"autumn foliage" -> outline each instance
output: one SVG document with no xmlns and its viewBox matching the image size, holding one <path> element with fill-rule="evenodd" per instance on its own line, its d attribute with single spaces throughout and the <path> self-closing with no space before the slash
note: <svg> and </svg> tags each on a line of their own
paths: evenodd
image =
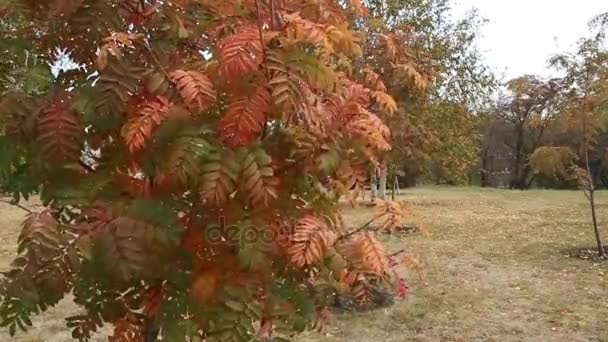
<svg viewBox="0 0 608 342">
<path fill-rule="evenodd" d="M 38 52 L 63 48 L 78 67 L 61 71 L 48 85 L 34 91 L 15 90 L 3 95 L 0 105 L 3 162 L 0 168 L 0 190 L 12 194 L 16 202 L 39 190 L 45 209 L 29 215 L 22 226 L 16 258 L 0 284 L 0 320 L 11 332 L 31 326 L 31 317 L 52 307 L 70 292 L 83 312 L 65 318 L 74 338 L 85 341 L 104 324 L 114 326 L 111 341 L 142 341 L 152 331 L 167 341 L 189 341 L 194 335 L 212 340 L 249 341 L 259 337 L 280 340 L 291 332 L 314 327 L 327 316 L 328 293 L 351 293 L 362 301 L 369 300 L 369 286 L 388 285 L 404 296 L 407 285 L 394 269 L 399 265 L 378 240 L 373 227 L 388 231 L 403 218 L 401 205 L 381 202 L 375 220 L 360 228 L 346 225 L 339 209 L 340 199 L 363 186 L 368 166 L 391 148 L 391 133 L 381 118 L 397 115 L 397 102 L 388 94 L 379 70 L 362 58 L 365 42 L 372 42 L 378 56 L 392 60 L 395 68 L 413 75 L 412 87 L 421 85 L 395 32 L 355 32 L 349 25 L 368 13 L 361 1 L 305 0 L 169 0 L 165 1 L 71 0 L 34 1 L 14 0 L 5 5 L 0 13 L 25 19 L 22 35 L 33 42 Z M 57 56 L 41 53 L 37 56 L 53 64 Z"/>
</svg>

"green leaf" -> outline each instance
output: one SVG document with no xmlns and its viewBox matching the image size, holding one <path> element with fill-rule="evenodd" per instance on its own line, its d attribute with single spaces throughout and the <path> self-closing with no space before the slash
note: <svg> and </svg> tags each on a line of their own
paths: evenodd
<svg viewBox="0 0 608 342">
<path fill-rule="evenodd" d="M 273 247 L 270 243 L 270 241 L 263 241 L 264 234 L 261 229 L 253 230 L 258 226 L 250 225 L 243 225 L 244 229 L 241 229 L 239 243 L 241 247 L 239 250 L 239 258 L 241 267 L 246 271 L 254 272 L 263 271 L 267 271 L 271 269 L 273 264 Z M 256 240 L 250 240 L 253 235 Z"/>
<path fill-rule="evenodd" d="M 0 136 L 0 186 L 1 188 L 3 183 L 10 179 L 11 174 L 14 172 L 14 165 L 17 160 L 18 155 L 18 151 L 16 147 L 15 142 L 5 136 Z"/>
<path fill-rule="evenodd" d="M 331 174 L 335 173 L 338 168 L 340 164 L 341 158 L 339 151 L 334 148 L 331 148 L 318 156 L 317 161 L 319 166 L 319 170 L 325 174 Z"/>
<path fill-rule="evenodd" d="M 275 286 L 272 292 L 276 294 L 281 298 L 296 305 L 297 313 L 301 316 L 308 318 L 312 317 L 315 311 L 314 303 L 309 297 L 309 296 L 297 290 L 296 284 L 284 283 L 280 283 Z"/>
<path fill-rule="evenodd" d="M 23 78 L 23 88 L 26 93 L 42 92 L 48 89 L 52 84 L 54 80 L 54 77 L 51 72 L 49 65 L 45 63 L 39 62 L 39 63 L 22 71 L 22 72 L 18 77 Z"/>
<path fill-rule="evenodd" d="M 231 300 L 229 299 L 224 302 L 225 305 L 233 311 L 242 312 L 245 310 L 246 306 L 242 303 L 238 301 Z"/>
<path fill-rule="evenodd" d="M 171 201 L 169 200 L 159 200 L 137 199 L 132 201 L 127 210 L 128 214 L 133 217 L 161 227 L 175 227 L 177 222 L 177 217 L 175 209 L 170 205 Z"/>
<path fill-rule="evenodd" d="M 56 179 L 53 183 L 49 184 L 43 188 L 40 196 L 43 203 L 47 204 L 52 202 L 56 206 L 77 205 L 81 205 L 89 203 L 97 199 L 103 198 L 103 191 L 107 189 L 112 180 L 101 172 L 95 172 L 79 178 L 79 182 L 73 182 L 71 177 L 64 177 L 64 179 Z M 67 175 L 72 174 L 68 170 Z"/>
</svg>

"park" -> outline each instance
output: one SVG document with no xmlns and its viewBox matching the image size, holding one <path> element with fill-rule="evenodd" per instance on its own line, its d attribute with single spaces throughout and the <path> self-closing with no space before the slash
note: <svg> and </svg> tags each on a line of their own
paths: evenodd
<svg viewBox="0 0 608 342">
<path fill-rule="evenodd" d="M 0 0 L 0 341 L 31 342 L 122 342 L 519 341 L 608 342 L 608 7 L 595 0 L 574 7 L 549 1 L 503 3 L 465 0 Z"/>
<path fill-rule="evenodd" d="M 533 190 L 527 193 L 471 188 L 430 187 L 408 191 L 401 198 L 410 202 L 412 212 L 417 214 L 407 222 L 423 227 L 420 232 L 384 237 L 390 250 L 406 245 L 419 258 L 423 268 L 420 280 L 416 274 L 411 277 L 411 297 L 390 307 L 370 312 L 343 314 L 327 331 L 307 333 L 296 341 L 302 342 L 325 341 L 539 341 L 597 341 L 596 337 L 608 336 L 608 303 L 601 299 L 608 289 L 608 264 L 596 260 L 580 258 L 573 252 L 585 247 L 592 249 L 586 202 L 578 192 Z M 56 342 L 69 340 L 71 334 L 65 330 L 62 317 L 70 313 L 74 307 L 67 301 L 39 319 L 35 329 L 14 341 L 23 342 Z M 19 230 L 7 228 L 19 226 L 23 213 L 3 205 L 0 209 L 3 241 L 15 240 Z M 370 209 L 348 209 L 349 220 L 363 222 L 370 214 Z M 4 244 L 0 252 L 2 269 L 7 267 L 13 255 L 13 246 Z M 608 194 L 601 192 L 600 199 L 608 202 Z M 602 220 L 607 220 L 606 210 L 602 210 Z"/>
</svg>

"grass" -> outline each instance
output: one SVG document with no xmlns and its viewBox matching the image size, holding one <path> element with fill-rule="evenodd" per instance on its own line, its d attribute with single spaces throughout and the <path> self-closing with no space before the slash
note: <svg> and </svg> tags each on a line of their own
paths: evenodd
<svg viewBox="0 0 608 342">
<path fill-rule="evenodd" d="M 400 237 L 384 237 L 390 251 L 407 247 L 423 261 L 423 279 L 410 276 L 411 294 L 407 300 L 389 308 L 370 313 L 342 315 L 325 333 L 307 333 L 298 338 L 298 342 L 335 341 L 387 341 L 608 341 L 608 262 L 597 262 L 567 257 L 563 251 L 568 249 L 594 246 L 593 232 L 589 222 L 589 211 L 582 193 L 571 191 L 548 191 L 536 190 L 525 192 L 478 189 L 433 187 L 407 190 L 401 198 L 410 203 L 412 215 L 411 221 L 424 228 L 422 233 Z M 35 321 L 36 328 L 14 341 L 67 341 L 69 336 L 62 327 L 62 316 L 74 310 L 68 302 Z M 5 242 L 0 248 L 0 268 L 5 269 L 13 256 L 16 237 L 22 213 L 0 204 L 0 238 Z M 599 217 L 608 242 L 608 192 L 599 194 Z M 347 209 L 348 218 L 354 225 L 363 222 L 371 215 L 368 208 Z M 1 331 L 0 340 L 10 340 Z"/>
</svg>

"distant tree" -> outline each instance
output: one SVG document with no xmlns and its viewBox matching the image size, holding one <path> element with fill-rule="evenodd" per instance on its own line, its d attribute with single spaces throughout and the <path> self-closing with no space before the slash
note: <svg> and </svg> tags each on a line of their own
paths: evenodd
<svg viewBox="0 0 608 342">
<path fill-rule="evenodd" d="M 605 257 L 605 252 L 598 223 L 595 193 L 597 189 L 598 174 L 591 165 L 592 154 L 596 153 L 600 155 L 602 159 L 606 159 L 606 151 L 597 151 L 598 138 L 605 129 L 605 125 L 608 119 L 608 50 L 605 45 L 606 39 L 606 16 L 601 16 L 592 21 L 591 26 L 598 31 L 593 37 L 582 39 L 575 54 L 564 54 L 555 56 L 550 63 L 556 67 L 564 71 L 565 75 L 563 80 L 566 87 L 565 101 L 560 109 L 559 119 L 563 129 L 568 130 L 572 138 L 566 145 L 550 147 L 542 147 L 536 150 L 532 156 L 530 164 L 537 172 L 549 175 L 559 175 L 568 174 L 577 181 L 589 202 L 593 227 L 599 255 Z"/>
<path fill-rule="evenodd" d="M 477 160 L 478 140 L 473 133 L 477 124 L 477 112 L 489 103 L 496 82 L 494 76 L 482 62 L 476 44 L 480 27 L 485 22 L 473 11 L 461 19 L 454 19 L 451 0 L 434 0 L 428 1 L 410 0 L 382 1 L 368 0 L 370 17 L 361 25 L 373 30 L 380 27 L 385 31 L 400 32 L 400 47 L 407 47 L 408 60 L 419 68 L 401 69 L 408 72 L 412 81 L 420 86 L 412 87 L 406 83 L 385 80 L 389 92 L 397 101 L 403 114 L 388 119 L 387 124 L 392 130 L 393 148 L 385 157 L 386 167 L 378 170 L 385 173 L 372 176 L 379 178 L 378 183 L 386 184 L 398 177 L 406 185 L 412 185 L 421 180 L 457 183 L 465 181 L 468 173 Z M 389 181 L 380 181 L 387 176 Z"/>
<path fill-rule="evenodd" d="M 510 135 L 503 137 L 504 142 L 511 150 L 513 154 L 513 164 L 511 170 L 510 188 L 523 190 L 529 188 L 533 179 L 531 170 L 528 163 L 528 159 L 535 149 L 541 146 L 544 137 L 557 114 L 560 98 L 561 80 L 553 79 L 546 81 L 531 75 L 527 75 L 510 80 L 506 85 L 506 93 L 501 95 L 496 105 L 495 114 L 498 120 L 502 120 L 510 125 Z"/>
</svg>

